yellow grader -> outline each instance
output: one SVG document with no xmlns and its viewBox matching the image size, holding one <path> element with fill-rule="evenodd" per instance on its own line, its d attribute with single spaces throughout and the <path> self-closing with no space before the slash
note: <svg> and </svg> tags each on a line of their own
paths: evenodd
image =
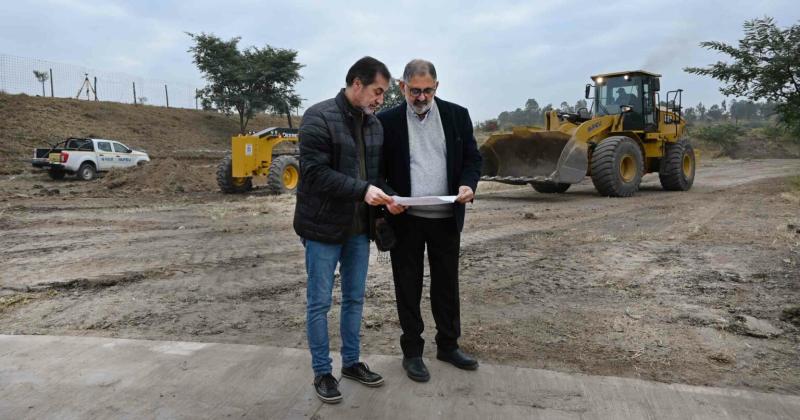
<svg viewBox="0 0 800 420">
<path fill-rule="evenodd" d="M 220 190 L 226 193 L 241 193 L 253 190 L 253 177 L 266 177 L 266 189 L 271 193 L 277 194 L 286 193 L 295 193 L 299 180 L 299 166 L 296 147 L 298 140 L 298 130 L 272 127 L 255 133 L 235 136 L 231 140 L 231 154 L 225 157 L 220 163 L 217 170 L 217 180 Z"/>
<path fill-rule="evenodd" d="M 572 185 L 579 182 L 589 175 L 599 194 L 614 197 L 627 197 L 637 193 L 643 174 L 658 172 L 663 190 L 684 191 L 691 189 L 695 174 L 695 156 L 693 148 L 684 136 L 685 122 L 681 116 L 681 89 L 667 92 L 665 106 L 660 106 L 660 75 L 640 70 L 604 74 L 592 76 L 594 85 L 586 84 L 585 97 L 592 100 L 592 112 L 584 108 L 571 113 L 554 110 L 546 113 L 544 127 L 513 127 L 512 132 L 492 135 L 480 148 L 483 163 L 481 179 L 511 184 L 531 184 L 536 191 L 544 193 L 564 193 Z"/>
</svg>

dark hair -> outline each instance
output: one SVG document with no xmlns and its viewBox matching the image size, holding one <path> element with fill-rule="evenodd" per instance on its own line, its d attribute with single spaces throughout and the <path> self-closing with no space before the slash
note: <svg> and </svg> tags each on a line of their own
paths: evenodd
<svg viewBox="0 0 800 420">
<path fill-rule="evenodd" d="M 356 78 L 361 79 L 362 84 L 366 86 L 372 84 L 379 73 L 381 75 L 388 81 L 392 78 L 389 71 L 385 64 L 378 60 L 369 56 L 365 56 L 354 63 L 348 71 L 346 78 L 346 85 L 351 86 Z"/>
</svg>

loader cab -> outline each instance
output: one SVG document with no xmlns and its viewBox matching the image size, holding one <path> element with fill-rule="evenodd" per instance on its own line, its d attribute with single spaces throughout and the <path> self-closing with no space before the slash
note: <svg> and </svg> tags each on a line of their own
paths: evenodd
<svg viewBox="0 0 800 420">
<path fill-rule="evenodd" d="M 624 113 L 623 130 L 654 132 L 658 130 L 658 113 L 656 97 L 656 93 L 659 89 L 659 79 L 660 75 L 643 71 L 634 71 L 630 72 L 620 72 L 591 76 L 594 82 L 595 92 L 593 108 L 595 116 L 615 115 Z"/>
</svg>

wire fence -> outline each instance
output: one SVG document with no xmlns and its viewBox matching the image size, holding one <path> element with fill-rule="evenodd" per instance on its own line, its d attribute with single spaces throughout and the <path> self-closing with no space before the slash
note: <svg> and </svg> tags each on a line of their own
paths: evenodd
<svg viewBox="0 0 800 420">
<path fill-rule="evenodd" d="M 183 108 L 198 108 L 197 87 L 188 84 L 145 79 L 122 73 L 110 72 L 79 66 L 36 59 L 0 54 L 0 92 L 11 94 L 25 94 L 35 96 L 70 98 Z"/>
</svg>

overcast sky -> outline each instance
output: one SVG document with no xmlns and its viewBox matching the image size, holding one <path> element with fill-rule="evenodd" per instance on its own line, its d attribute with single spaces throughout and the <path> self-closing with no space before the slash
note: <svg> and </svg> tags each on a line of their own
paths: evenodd
<svg viewBox="0 0 800 420">
<path fill-rule="evenodd" d="M 590 75 L 609 71 L 643 69 L 663 74 L 662 91 L 683 87 L 684 105 L 718 103 L 722 98 L 716 81 L 684 73 L 681 68 L 688 65 L 705 65 L 724 58 L 700 48 L 697 43 L 708 39 L 735 43 L 742 35 L 742 22 L 755 17 L 772 16 L 783 27 L 799 22 L 800 10 L 797 0 L 755 1 L 540 1 L 405 1 L 383 2 L 230 0 L 158 1 L 30 0 L 23 2 L 4 1 L 0 9 L 0 54 L 45 59 L 138 76 L 202 86 L 203 82 L 187 51 L 191 43 L 185 32 L 209 32 L 225 39 L 241 36 L 241 47 L 269 45 L 297 50 L 303 79 L 296 87 L 306 106 L 333 96 L 344 83 L 345 73 L 354 60 L 369 54 L 385 62 L 398 78 L 407 60 L 424 57 L 436 64 L 440 82 L 439 96 L 469 108 L 474 121 L 494 118 L 501 112 L 523 106 L 527 98 L 535 98 L 541 106 L 580 99 Z"/>
</svg>

